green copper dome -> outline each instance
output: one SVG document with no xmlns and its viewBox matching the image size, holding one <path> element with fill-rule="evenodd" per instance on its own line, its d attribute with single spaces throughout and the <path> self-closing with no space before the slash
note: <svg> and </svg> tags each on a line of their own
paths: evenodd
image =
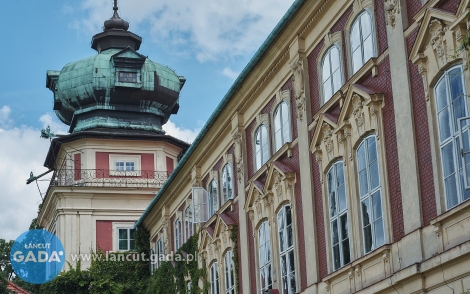
<svg viewBox="0 0 470 294">
<path fill-rule="evenodd" d="M 98 51 L 97 55 L 67 64 L 61 71 L 48 71 L 46 85 L 54 94 L 54 110 L 59 119 L 64 123 L 70 126 L 70 133 L 97 128 L 111 128 L 141 130 L 163 133 L 162 125 L 166 123 L 171 114 L 176 114 L 179 107 L 179 94 L 186 79 L 177 75 L 173 70 L 152 61 L 135 51 L 140 45 L 140 37 L 127 31 L 126 22 L 120 20 L 115 6 L 115 12 L 111 22 L 107 21 L 104 32 L 93 36 L 92 47 Z"/>
</svg>

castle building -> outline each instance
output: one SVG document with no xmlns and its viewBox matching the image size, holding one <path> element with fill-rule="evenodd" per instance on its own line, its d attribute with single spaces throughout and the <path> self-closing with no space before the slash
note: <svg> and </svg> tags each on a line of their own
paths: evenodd
<svg viewBox="0 0 470 294">
<path fill-rule="evenodd" d="M 468 120 L 470 84 L 467 52 L 461 50 L 461 40 L 467 35 L 470 4 L 468 0 L 296 0 L 242 72 L 190 147 L 135 225 L 150 231 L 150 246 L 156 254 L 169 254 L 177 250 L 192 234 L 199 233 L 199 265 L 206 268 L 211 293 L 330 293 L 461 293 L 470 289 L 470 223 L 469 124 Z M 234 272 L 234 250 L 238 250 L 238 272 Z M 238 239 L 230 238 L 230 231 L 237 229 Z"/>
<path fill-rule="evenodd" d="M 176 75 L 173 70 L 152 61 L 138 52 L 142 39 L 128 30 L 130 24 L 119 17 L 116 0 L 113 17 L 105 22 L 103 31 L 93 36 L 91 47 L 97 51 L 96 55 L 68 64 L 60 71 L 48 71 L 46 85 L 53 93 L 53 108 L 58 118 L 70 127 L 68 135 L 60 135 L 52 140 L 44 165 L 54 172 L 38 217 L 38 224 L 58 236 L 64 246 L 68 262 L 74 265 L 76 261 L 71 259 L 74 254 L 85 254 L 98 251 L 125 251 L 135 249 L 135 234 L 134 223 L 140 216 L 171 173 L 189 144 L 165 134 L 162 128 L 171 115 L 178 112 L 180 91 L 185 81 L 184 77 Z M 90 260 L 82 260 L 82 269 L 90 265 Z"/>
</svg>

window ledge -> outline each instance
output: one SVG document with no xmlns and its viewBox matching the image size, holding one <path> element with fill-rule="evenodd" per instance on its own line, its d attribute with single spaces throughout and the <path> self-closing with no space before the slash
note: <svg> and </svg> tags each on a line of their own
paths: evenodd
<svg viewBox="0 0 470 294">
<path fill-rule="evenodd" d="M 326 276 L 322 281 L 328 284 L 333 280 L 339 276 L 343 275 L 344 273 L 349 271 L 349 276 L 353 275 L 355 271 L 357 271 L 363 264 L 372 259 L 376 258 L 381 255 L 384 259 L 386 255 L 388 255 L 391 249 L 391 245 L 386 244 L 380 247 L 360 258 L 342 267 Z"/>
<path fill-rule="evenodd" d="M 430 221 L 430 224 L 436 226 L 441 222 L 446 220 L 452 216 L 463 210 L 468 209 L 470 210 L 470 199 L 467 200 L 447 211 L 434 219 Z"/>
<path fill-rule="evenodd" d="M 115 82 L 115 86 L 117 87 L 121 87 L 134 88 L 138 89 L 142 88 L 142 84 L 137 82 L 137 83 L 120 82 Z"/>
</svg>

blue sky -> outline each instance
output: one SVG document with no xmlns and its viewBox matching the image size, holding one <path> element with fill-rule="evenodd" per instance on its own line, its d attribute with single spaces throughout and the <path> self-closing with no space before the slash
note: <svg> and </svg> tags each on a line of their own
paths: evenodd
<svg viewBox="0 0 470 294">
<path fill-rule="evenodd" d="M 41 201 L 37 186 L 24 184 L 31 170 L 37 175 L 47 170 L 42 166 L 50 142 L 39 138 L 39 130 L 50 124 L 53 132 L 65 133 L 68 128 L 57 120 L 52 110 L 52 93 L 45 86 L 46 70 L 60 70 L 69 62 L 75 61 L 97 54 L 90 46 L 91 37 L 100 31 L 104 21 L 112 16 L 112 0 L 76 0 L 48 1 L 26 0 L 19 1 L 3 0 L 0 4 L 0 26 L 2 30 L 0 85 L 0 238 L 14 239 L 27 229 L 32 218 L 36 216 L 37 206 Z M 293 2 L 293 0 L 177 0 L 119 0 L 120 16 L 130 22 L 130 30 L 144 38 L 139 52 L 154 61 L 168 66 L 188 79 L 181 94 L 179 113 L 171 117 L 165 128 L 168 133 L 186 141 L 192 141 L 240 72 Z M 39 188 L 43 193 L 47 187 L 47 181 L 42 181 Z"/>
</svg>

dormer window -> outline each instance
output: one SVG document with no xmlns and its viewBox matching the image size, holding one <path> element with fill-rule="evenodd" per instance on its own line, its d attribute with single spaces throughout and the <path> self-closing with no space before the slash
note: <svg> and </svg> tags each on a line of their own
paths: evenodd
<svg viewBox="0 0 470 294">
<path fill-rule="evenodd" d="M 124 83 L 137 83 L 137 73 L 135 72 L 124 72 L 120 71 L 119 73 L 118 71 L 118 81 Z"/>
</svg>

